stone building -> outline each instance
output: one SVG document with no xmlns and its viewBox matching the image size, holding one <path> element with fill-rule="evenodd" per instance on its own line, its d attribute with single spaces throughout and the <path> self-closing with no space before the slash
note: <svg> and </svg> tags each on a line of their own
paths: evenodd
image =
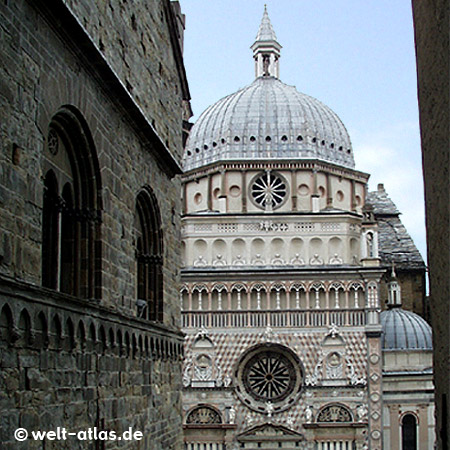
<svg viewBox="0 0 450 450">
<path fill-rule="evenodd" d="M 432 357 L 432 333 L 431 328 L 421 316 L 402 308 L 402 292 L 399 281 L 393 270 L 389 277 L 387 310 L 381 312 L 380 319 L 383 331 L 382 337 L 383 361 L 383 440 L 384 448 L 391 449 L 403 448 L 433 449 L 435 438 Z"/>
<path fill-rule="evenodd" d="M 399 213 L 381 185 L 376 192 L 367 194 L 368 174 L 356 170 L 350 138 L 338 116 L 329 107 L 279 81 L 280 47 L 266 10 L 252 48 L 255 65 L 255 82 L 211 105 L 192 127 L 184 154 L 182 184 L 182 246 L 184 262 L 180 295 L 183 330 L 186 334 L 183 385 L 184 440 L 186 450 L 208 450 L 297 448 L 347 450 L 394 448 L 407 450 L 433 448 L 434 430 L 431 361 L 431 330 L 422 317 L 401 308 L 401 291 L 406 291 L 406 304 L 422 312 L 424 263 L 399 218 Z M 399 279 L 389 276 L 392 264 L 398 265 Z M 381 305 L 387 300 L 387 310 L 381 313 Z M 407 400 L 405 391 L 414 396 Z"/>
<path fill-rule="evenodd" d="M 419 110 L 424 177 L 428 258 L 430 274 L 430 304 L 434 346 L 434 369 L 436 390 L 437 446 L 438 450 L 448 450 L 450 443 L 450 328 L 449 324 L 450 310 L 450 258 L 449 254 L 450 230 L 450 188 L 449 161 L 450 157 L 449 124 L 449 9 L 447 0 L 412 0 L 416 51 Z"/>
<path fill-rule="evenodd" d="M 190 115 L 189 94 L 182 58 L 183 17 L 177 2 L 154 0 L 145 2 L 53 0 L 5 0 L 0 7 L 1 52 L 0 101 L 1 164 L 0 181 L 0 417 L 2 449 L 43 448 L 44 443 L 30 439 L 20 444 L 13 436 L 16 428 L 51 430 L 65 426 L 71 433 L 95 427 L 120 433 L 130 428 L 143 433 L 143 440 L 130 442 L 126 448 L 181 449 L 181 361 L 183 338 L 179 328 L 180 314 L 178 295 L 180 184 L 174 176 L 182 171 L 183 131 Z M 122 449 L 123 443 L 73 439 L 45 442 L 45 448 Z"/>
<path fill-rule="evenodd" d="M 378 227 L 379 243 L 379 253 L 380 261 L 383 266 L 390 266 L 394 265 L 398 281 L 401 285 L 403 306 L 407 309 L 414 312 L 429 320 L 429 306 L 426 302 L 425 282 L 426 268 L 421 255 L 400 219 L 401 213 L 388 195 L 383 184 L 379 184 L 376 191 L 369 192 L 366 199 L 367 206 L 373 213 Z M 388 299 L 387 284 L 390 272 L 388 271 L 380 287 L 381 298 Z"/>
</svg>

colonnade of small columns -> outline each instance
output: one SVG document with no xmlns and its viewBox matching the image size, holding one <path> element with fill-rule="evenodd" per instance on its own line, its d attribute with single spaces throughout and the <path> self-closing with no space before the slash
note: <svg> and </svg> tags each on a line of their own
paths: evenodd
<svg viewBox="0 0 450 450">
<path fill-rule="evenodd" d="M 222 443 L 212 442 L 214 443 L 196 442 L 191 442 L 189 443 L 185 443 L 184 445 L 184 449 L 187 450 L 226 450 L 226 444 Z"/>
<path fill-rule="evenodd" d="M 353 450 L 353 441 L 317 441 L 315 449 L 318 450 Z"/>
<path fill-rule="evenodd" d="M 254 283 L 250 285 L 242 283 L 226 284 L 227 283 L 210 285 L 197 283 L 183 286 L 180 292 L 180 300 L 183 311 L 206 311 L 261 310 L 326 309 L 349 309 L 372 308 L 378 307 L 378 289 L 375 282 L 369 282 L 366 287 L 362 282 L 351 281 L 346 283 L 336 282 L 327 283 L 319 282 L 286 284 L 282 283 L 276 283 L 269 285 L 262 283 Z"/>
</svg>

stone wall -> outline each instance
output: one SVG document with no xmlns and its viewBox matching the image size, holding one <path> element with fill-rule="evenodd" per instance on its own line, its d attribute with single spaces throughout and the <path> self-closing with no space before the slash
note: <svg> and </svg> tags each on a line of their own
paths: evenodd
<svg viewBox="0 0 450 450">
<path fill-rule="evenodd" d="M 158 0 L 131 3 L 125 0 L 89 1 L 76 0 L 63 0 L 88 32 L 92 40 L 104 56 L 122 82 L 143 111 L 148 120 L 154 125 L 158 134 L 177 158 L 182 158 L 181 136 L 181 87 L 168 26 L 169 2 Z"/>
<path fill-rule="evenodd" d="M 62 105 L 73 105 L 83 116 L 92 135 L 99 162 L 103 204 L 101 234 L 102 244 L 102 269 L 101 304 L 122 311 L 135 314 L 135 254 L 132 230 L 134 219 L 136 195 L 143 186 L 149 185 L 155 194 L 159 205 L 164 236 L 164 274 L 166 298 L 164 322 L 171 325 L 179 325 L 179 315 L 177 297 L 177 268 L 179 264 L 178 238 L 179 182 L 161 168 L 161 162 L 152 154 L 153 150 L 131 126 L 121 105 L 115 105 L 100 84 L 91 74 L 91 68 L 83 64 L 65 41 L 49 27 L 39 13 L 26 2 L 12 2 L 3 7 L 2 36 L 5 64 L 2 69 L 1 132 L 3 145 L 1 157 L 0 192 L 2 239 L 0 247 L 0 270 L 3 274 L 40 286 L 40 273 L 43 182 L 42 164 L 45 158 L 47 133 L 51 118 Z M 178 115 L 179 123 L 177 131 L 173 131 L 174 140 L 181 149 L 181 106 Z M 148 78 L 148 84 L 159 85 L 159 81 Z M 157 89 L 152 97 L 157 105 Z"/>
<path fill-rule="evenodd" d="M 450 238 L 449 233 L 450 215 L 449 200 L 449 61 L 449 29 L 448 4 L 445 0 L 423 1 L 412 0 L 413 8 L 417 62 L 419 109 L 424 170 L 428 256 L 430 276 L 430 302 L 433 332 L 434 360 L 434 369 L 436 393 L 438 448 L 443 450 L 449 448 L 450 425 L 450 389 L 449 370 L 450 353 L 449 320 L 450 312 L 449 289 L 449 254 L 448 249 Z"/>
<path fill-rule="evenodd" d="M 30 439 L 20 444 L 14 438 L 14 430 L 24 428 L 28 431 L 40 430 L 49 431 L 64 426 L 69 433 L 92 429 L 115 431 L 118 436 L 130 428 L 143 433 L 143 440 L 127 442 L 126 448 L 120 441 L 82 441 L 72 436 L 63 441 L 45 441 L 45 449 L 91 449 L 142 448 L 156 450 L 181 448 L 181 422 L 180 393 L 182 342 L 181 335 L 177 339 L 162 326 L 150 327 L 144 320 L 122 317 L 104 310 L 94 302 L 84 304 L 66 295 L 31 287 L 27 284 L 3 280 L 0 290 L 1 331 L 0 350 L 0 436 L 3 449 L 42 449 L 43 442 Z"/>
<path fill-rule="evenodd" d="M 20 446 L 11 433 L 18 427 L 49 430 L 59 426 L 75 431 L 96 426 L 119 432 L 131 427 L 144 433 L 144 440 L 131 442 L 122 448 L 181 449 L 180 361 L 182 337 L 179 331 L 180 313 L 178 290 L 180 256 L 179 239 L 180 183 L 176 178 L 182 149 L 182 120 L 187 87 L 168 0 L 145 2 L 145 7 L 135 2 L 53 1 L 7 0 L 0 5 L 0 133 L 1 137 L 0 206 L 0 392 L 1 438 L 5 448 L 42 448 L 42 443 L 27 441 Z M 72 108 L 82 119 L 90 133 L 98 164 L 101 200 L 99 235 L 100 270 L 95 299 L 81 299 L 41 287 L 43 178 L 48 149 L 47 139 L 50 121 L 62 106 Z M 136 247 L 134 228 L 137 194 L 145 186 L 151 187 L 160 211 L 163 234 L 163 316 L 160 324 L 137 318 Z M 47 441 L 45 448 L 119 448 L 117 444 Z"/>
</svg>

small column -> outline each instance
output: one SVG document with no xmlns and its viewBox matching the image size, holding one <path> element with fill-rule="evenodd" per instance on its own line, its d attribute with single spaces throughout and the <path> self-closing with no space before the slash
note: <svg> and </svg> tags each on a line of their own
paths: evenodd
<svg viewBox="0 0 450 450">
<path fill-rule="evenodd" d="M 247 310 L 250 310 L 251 308 L 251 293 L 250 289 L 247 293 Z"/>
<path fill-rule="evenodd" d="M 255 293 L 257 294 L 257 309 L 260 310 L 261 308 L 261 293 L 259 290 Z"/>
<path fill-rule="evenodd" d="M 335 308 L 338 309 L 339 309 L 340 305 L 339 304 L 339 289 L 335 289 Z"/>
<path fill-rule="evenodd" d="M 269 310 L 271 309 L 270 299 L 271 295 L 271 293 L 269 289 L 266 294 L 266 309 Z"/>
<path fill-rule="evenodd" d="M 220 289 L 218 292 L 218 310 L 222 310 L 222 292 Z"/>
<path fill-rule="evenodd" d="M 291 310 L 290 299 L 290 292 L 288 289 L 286 292 L 286 309 L 290 312 L 287 312 L 287 326 L 290 327 L 291 325 L 291 319 L 292 315 L 290 311 Z"/>
<path fill-rule="evenodd" d="M 227 294 L 228 310 L 229 311 L 231 311 L 231 292 L 228 292 Z"/>
<path fill-rule="evenodd" d="M 378 233 L 379 232 L 375 231 L 373 236 L 374 238 L 373 246 L 374 250 L 374 258 L 379 258 L 379 254 L 378 237 Z"/>
<path fill-rule="evenodd" d="M 361 259 L 364 259 L 368 257 L 369 256 L 367 250 L 366 237 L 366 233 L 365 230 L 362 234 L 361 239 L 361 249 L 360 256 L 361 254 Z"/>
<path fill-rule="evenodd" d="M 327 310 L 330 309 L 329 298 L 329 290 L 327 290 L 325 291 L 326 301 L 326 308 Z"/>
<path fill-rule="evenodd" d="M 277 310 L 281 309 L 280 295 L 280 291 L 278 290 L 276 290 L 276 308 Z"/>
<path fill-rule="evenodd" d="M 192 307 L 192 293 L 190 290 L 188 293 L 188 308 L 189 312 L 188 317 L 188 326 L 192 326 L 192 313 L 191 315 Z"/>
<path fill-rule="evenodd" d="M 296 290 L 295 293 L 295 299 L 296 303 L 295 307 L 296 309 L 300 309 L 300 290 Z"/>
</svg>

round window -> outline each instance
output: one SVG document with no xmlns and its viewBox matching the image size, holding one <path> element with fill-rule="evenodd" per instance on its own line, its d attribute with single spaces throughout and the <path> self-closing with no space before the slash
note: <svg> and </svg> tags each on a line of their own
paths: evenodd
<svg viewBox="0 0 450 450">
<path fill-rule="evenodd" d="M 246 405 L 255 410 L 262 412 L 266 410 L 268 401 L 273 405 L 273 412 L 278 412 L 286 409 L 291 406 L 297 399 L 302 387 L 303 373 L 301 363 L 297 356 L 288 348 L 278 344 L 267 344 L 250 350 L 244 354 L 239 363 L 235 373 L 236 378 L 237 394 Z"/>
<path fill-rule="evenodd" d="M 283 400 L 292 390 L 295 385 L 296 376 L 294 367 L 291 361 L 284 355 L 276 351 L 267 350 L 256 354 L 249 360 L 244 369 L 243 378 L 245 386 L 248 391 L 256 400 L 273 402 Z"/>
<path fill-rule="evenodd" d="M 279 207 L 287 200 L 288 194 L 288 185 L 285 179 L 280 175 L 274 172 L 268 171 L 255 177 L 250 186 L 250 195 L 254 204 L 269 211 Z"/>
</svg>

